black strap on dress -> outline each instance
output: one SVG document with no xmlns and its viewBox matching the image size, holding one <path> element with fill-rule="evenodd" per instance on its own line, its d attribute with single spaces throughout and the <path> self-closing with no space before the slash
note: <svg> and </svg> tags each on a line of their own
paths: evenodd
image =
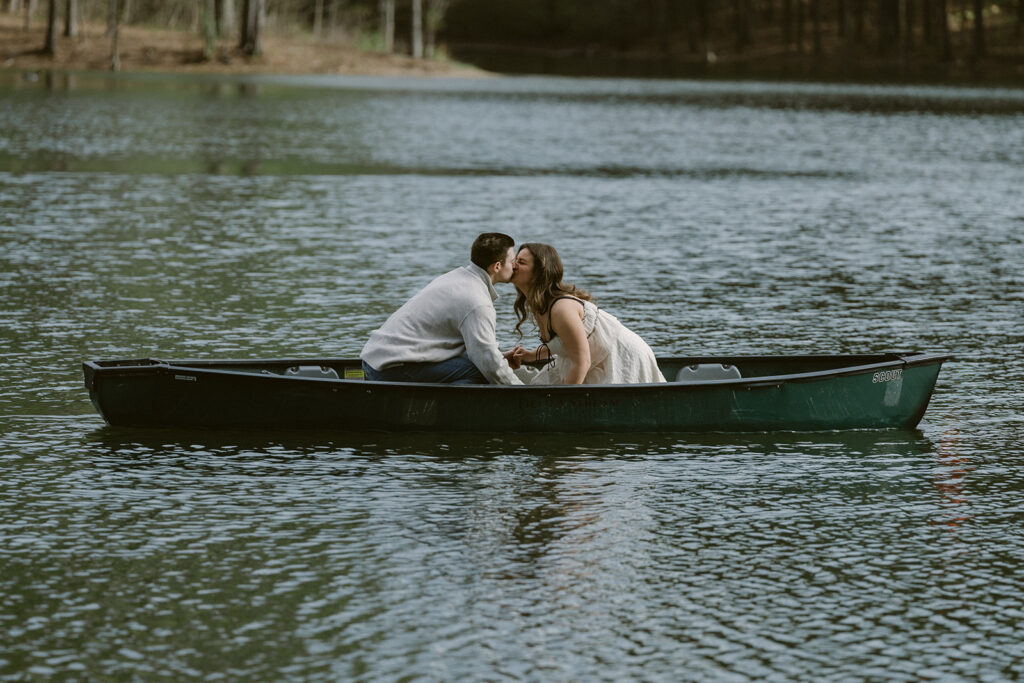
<svg viewBox="0 0 1024 683">
<path fill-rule="evenodd" d="M 543 314 L 548 314 L 551 310 L 555 302 L 564 299 L 571 299 L 576 301 L 582 305 L 585 304 L 583 300 L 577 297 L 567 295 L 565 296 L 557 297 L 553 299 Z M 556 335 L 553 330 L 550 319 L 550 314 L 547 323 L 549 335 L 547 342 L 542 339 L 541 341 L 546 345 L 546 343 L 551 341 Z"/>
</svg>

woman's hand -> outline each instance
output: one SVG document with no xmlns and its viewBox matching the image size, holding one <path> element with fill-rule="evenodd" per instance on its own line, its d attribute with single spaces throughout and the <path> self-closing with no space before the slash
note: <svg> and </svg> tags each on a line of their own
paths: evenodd
<svg viewBox="0 0 1024 683">
<path fill-rule="evenodd" d="M 524 361 L 525 352 L 521 345 L 518 345 L 509 351 L 503 354 L 503 356 L 511 369 L 514 370 L 519 369 Z"/>
</svg>

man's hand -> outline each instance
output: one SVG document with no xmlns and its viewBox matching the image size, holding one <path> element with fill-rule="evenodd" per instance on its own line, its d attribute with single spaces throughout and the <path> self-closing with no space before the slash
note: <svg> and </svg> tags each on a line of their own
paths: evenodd
<svg viewBox="0 0 1024 683">
<path fill-rule="evenodd" d="M 502 354 L 511 369 L 514 370 L 519 369 L 522 363 L 524 351 L 521 345 L 517 345 L 511 350 Z"/>
</svg>

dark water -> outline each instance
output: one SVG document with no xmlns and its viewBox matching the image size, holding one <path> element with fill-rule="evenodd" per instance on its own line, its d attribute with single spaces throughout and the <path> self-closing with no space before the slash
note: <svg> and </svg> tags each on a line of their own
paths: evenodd
<svg viewBox="0 0 1024 683">
<path fill-rule="evenodd" d="M 570 680 L 1008 680 L 1024 677 L 1023 361 L 1024 267 L 1024 95 L 1021 91 L 554 79 L 442 81 L 59 76 L 34 80 L 4 72 L 0 84 L 0 678 L 307 680 L 481 679 Z M 953 352 L 921 428 L 913 432 L 618 437 L 592 434 L 545 437 L 136 431 L 105 428 L 87 400 L 78 365 L 85 357 L 355 355 L 371 328 L 430 278 L 465 261 L 468 243 L 483 229 L 556 244 L 572 278 L 651 343 L 659 354 L 853 352 L 905 348 Z M 504 343 L 513 343 L 510 291 L 497 302 Z"/>
</svg>

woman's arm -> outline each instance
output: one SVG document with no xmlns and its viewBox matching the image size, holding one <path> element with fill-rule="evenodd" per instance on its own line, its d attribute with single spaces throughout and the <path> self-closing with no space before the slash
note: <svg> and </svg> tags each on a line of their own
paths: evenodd
<svg viewBox="0 0 1024 683">
<path fill-rule="evenodd" d="M 561 339 L 567 355 L 572 362 L 572 366 L 566 378 L 566 384 L 581 384 L 590 368 L 591 360 L 589 344 L 581 316 L 581 307 L 579 303 L 570 299 L 565 299 L 555 302 L 550 313 L 550 323 L 552 329 Z"/>
</svg>

